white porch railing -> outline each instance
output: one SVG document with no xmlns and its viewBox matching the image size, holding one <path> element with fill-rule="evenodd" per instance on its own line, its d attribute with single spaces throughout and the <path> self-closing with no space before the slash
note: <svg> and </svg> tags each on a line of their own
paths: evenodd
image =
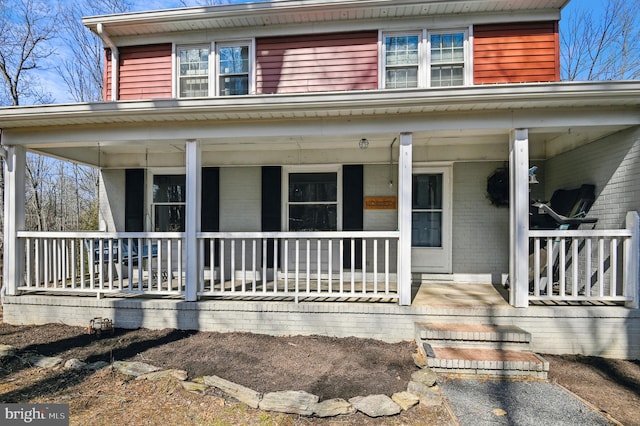
<svg viewBox="0 0 640 426">
<path fill-rule="evenodd" d="M 77 293 L 102 293 L 113 292 L 161 294 L 180 294 L 184 292 L 183 264 L 183 233 L 115 233 L 93 232 L 19 232 L 18 237 L 24 244 L 24 282 L 17 290 Z"/>
<path fill-rule="evenodd" d="M 198 233 L 200 265 L 205 265 L 199 276 L 198 291 L 199 296 L 246 296 L 266 298 L 293 297 L 296 302 L 302 297 L 335 298 L 365 298 L 369 299 L 398 298 L 397 271 L 397 248 L 399 236 L 398 231 L 380 232 L 262 232 Z M 345 263 L 345 251 L 349 255 Z"/>
<path fill-rule="evenodd" d="M 634 231 L 631 229 L 616 230 L 530 230 L 529 234 L 533 249 L 529 261 L 529 300 L 547 301 L 616 302 L 636 304 L 638 279 L 637 274 L 637 261 L 638 251 L 633 246 Z"/>
</svg>

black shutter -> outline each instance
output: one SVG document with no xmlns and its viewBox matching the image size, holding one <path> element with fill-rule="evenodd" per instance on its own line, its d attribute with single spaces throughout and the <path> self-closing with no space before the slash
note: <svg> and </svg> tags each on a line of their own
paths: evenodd
<svg viewBox="0 0 640 426">
<path fill-rule="evenodd" d="M 363 169 L 363 165 L 345 165 L 343 168 L 343 231 L 363 231 L 363 200 L 364 194 Z M 354 268 L 362 269 L 362 240 L 358 239 L 355 244 L 355 263 Z M 351 245 L 350 240 L 345 240 L 344 257 L 343 259 L 345 267 L 351 267 Z"/>
<path fill-rule="evenodd" d="M 201 202 L 201 230 L 204 232 L 219 232 L 219 193 L 219 167 L 202 167 Z"/>
<path fill-rule="evenodd" d="M 145 200 L 144 193 L 144 169 L 127 169 L 125 172 L 125 232 L 144 232 L 144 204 Z"/>
<path fill-rule="evenodd" d="M 282 169 L 278 166 L 262 166 L 262 200 L 261 223 L 261 228 L 263 232 L 276 232 L 281 231 L 282 211 L 282 186 L 281 182 L 282 176 Z M 267 241 L 267 265 L 273 265 L 274 254 L 273 251 L 273 240 Z"/>
<path fill-rule="evenodd" d="M 202 232 L 218 232 L 220 219 L 219 214 L 220 193 L 219 186 L 219 167 L 202 167 L 201 195 L 201 228 Z M 210 266 L 210 247 L 208 243 L 205 246 L 205 266 Z M 219 266 L 219 256 L 216 252 L 214 255 L 214 266 Z M 216 242 L 215 247 L 217 251 L 218 244 Z"/>
</svg>

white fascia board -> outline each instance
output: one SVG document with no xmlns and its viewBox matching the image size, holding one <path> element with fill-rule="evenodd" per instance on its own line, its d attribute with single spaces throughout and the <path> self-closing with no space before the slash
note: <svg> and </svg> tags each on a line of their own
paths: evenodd
<svg viewBox="0 0 640 426">
<path fill-rule="evenodd" d="M 231 105 L 229 97 L 197 99 L 163 99 L 155 100 L 12 107 L 0 108 L 0 128 L 37 128 L 43 126 L 68 125 L 90 125 L 104 123 L 127 123 L 163 121 L 191 121 L 206 116 L 208 120 L 231 115 L 240 120 L 253 118 L 260 114 L 285 118 L 295 118 L 300 111 L 330 116 L 342 113 L 361 115 L 374 115 L 401 108 L 420 109 L 420 112 L 452 110 L 460 111 L 481 110 L 524 110 L 532 108 L 594 107 L 618 105 L 628 108 L 640 106 L 640 81 L 624 82 L 544 83 L 537 84 L 470 86 L 438 89 L 378 90 L 349 92 L 267 95 L 253 95 L 234 97 Z"/>
<path fill-rule="evenodd" d="M 558 11 L 534 11 L 516 15 L 512 13 L 490 14 L 431 16 L 426 17 L 386 20 L 367 20 L 324 22 L 316 24 L 276 25 L 257 27 L 231 28 L 218 30 L 213 33 L 209 30 L 202 30 L 165 34 L 154 34 L 134 36 L 111 37 L 119 47 L 167 43 L 188 44 L 205 43 L 214 40 L 222 40 L 251 36 L 257 38 L 263 37 L 294 36 L 333 33 L 383 30 L 384 31 L 394 31 L 413 30 L 426 28 L 430 30 L 457 28 L 473 25 L 526 22 L 552 21 L 561 19 Z"/>
<path fill-rule="evenodd" d="M 323 23 L 331 21 L 353 20 L 349 16 L 360 14 L 364 10 L 376 10 L 380 12 L 380 19 L 406 17 L 410 14 L 415 16 L 428 17 L 437 14 L 454 14 L 479 15 L 493 11 L 526 15 L 540 10 L 555 11 L 558 15 L 568 0 L 549 0 L 533 7 L 528 0 L 505 2 L 494 0 L 353 0 L 346 1 L 332 0 L 307 0 L 303 1 L 283 0 L 276 2 L 248 3 L 229 5 L 162 10 L 87 17 L 83 18 L 82 23 L 94 32 L 99 24 L 111 28 L 110 32 L 115 38 L 120 33 L 139 33 L 138 29 L 144 26 L 146 32 L 169 32 L 181 25 L 191 23 L 190 28 L 194 29 L 194 25 L 217 30 L 227 27 L 239 28 L 241 22 L 252 22 L 258 26 L 275 24 L 287 20 L 291 23 L 298 22 L 303 15 L 310 19 L 301 19 L 308 24 L 315 22 Z"/>
</svg>

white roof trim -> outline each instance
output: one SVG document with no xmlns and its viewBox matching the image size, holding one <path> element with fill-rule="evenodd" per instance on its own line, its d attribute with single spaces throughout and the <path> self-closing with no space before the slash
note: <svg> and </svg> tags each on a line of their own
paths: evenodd
<svg viewBox="0 0 640 426">
<path fill-rule="evenodd" d="M 374 90 L 368 91 L 245 96 L 192 99 L 162 99 L 154 100 L 10 107 L 0 108 L 0 129 L 119 123 L 174 122 L 201 120 L 240 120 L 301 118 L 301 116 L 312 118 L 331 117 L 346 115 L 370 116 L 393 113 L 450 112 L 488 110 L 519 110 L 549 108 L 594 107 L 640 107 L 640 81 L 621 82 L 542 83 L 538 84 L 479 86 L 416 90 Z"/>
<path fill-rule="evenodd" d="M 420 0 L 280 0 L 278 1 L 246 3 L 227 5 L 183 8 L 87 17 L 83 18 L 83 24 L 95 32 L 98 24 L 103 24 L 109 33 L 115 36 L 158 33 L 186 30 L 181 24 L 190 23 L 189 29 L 226 28 L 294 23 L 337 21 L 365 19 L 389 19 L 404 17 L 452 14 L 471 14 L 537 11 L 543 10 L 559 12 L 570 0 L 538 0 L 533 6 L 529 0 Z"/>
</svg>

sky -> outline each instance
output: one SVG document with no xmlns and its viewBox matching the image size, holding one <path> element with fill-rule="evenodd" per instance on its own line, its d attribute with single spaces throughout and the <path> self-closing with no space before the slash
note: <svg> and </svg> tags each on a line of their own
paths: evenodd
<svg viewBox="0 0 640 426">
<path fill-rule="evenodd" d="M 40 70 L 39 76 L 40 80 L 45 82 L 48 90 L 57 103 L 73 102 L 67 93 L 66 86 L 54 68 Z M 184 7 L 183 2 L 191 6 L 201 4 L 202 0 L 183 0 L 132 0 L 133 11 L 143 11 Z M 575 9 L 579 7 L 586 7 L 591 8 L 595 11 L 599 10 L 601 5 L 604 0 L 572 0 L 562 12 L 562 16 L 566 17 Z M 259 0 L 218 0 L 218 4 L 226 4 L 245 3 L 251 1 L 261 1 Z M 562 32 L 562 19 L 560 31 Z"/>
</svg>

